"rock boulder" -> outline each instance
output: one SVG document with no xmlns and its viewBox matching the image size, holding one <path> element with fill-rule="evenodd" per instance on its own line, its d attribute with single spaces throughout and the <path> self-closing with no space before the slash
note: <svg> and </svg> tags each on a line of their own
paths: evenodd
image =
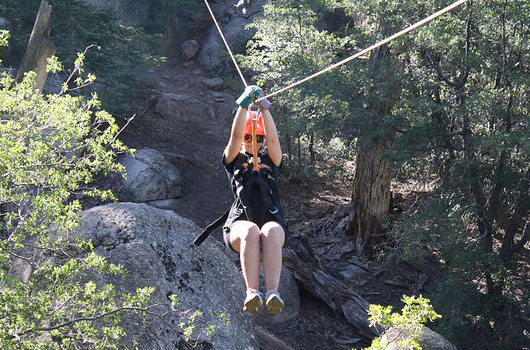
<svg viewBox="0 0 530 350">
<path fill-rule="evenodd" d="M 254 15 L 262 11 L 263 6 L 269 1 L 267 0 L 239 0 L 236 6 L 238 12 L 241 16 L 245 18 L 249 18 Z"/>
<path fill-rule="evenodd" d="M 187 40 L 182 43 L 182 53 L 184 57 L 186 60 L 190 60 L 194 58 L 198 52 L 200 48 L 200 47 L 199 43 L 195 40 Z"/>
<path fill-rule="evenodd" d="M 457 350 L 456 347 L 439 334 L 426 327 L 422 327 L 424 332 L 419 342 L 419 343 L 423 350 Z M 404 338 L 404 334 L 400 334 L 400 330 L 396 328 L 391 328 L 384 333 L 381 337 L 381 340 L 387 344 L 386 350 L 405 350 L 406 348 L 397 343 Z"/>
<path fill-rule="evenodd" d="M 82 213 L 83 222 L 79 230 L 81 236 L 93 242 L 96 253 L 107 258 L 109 262 L 122 265 L 128 270 L 128 276 L 124 278 L 113 278 L 102 275 L 95 276 L 97 285 L 112 282 L 120 290 L 133 293 L 138 287 L 153 286 L 157 289 L 153 296 L 153 303 L 169 304 L 168 295 L 176 294 L 181 303 L 177 310 L 201 310 L 204 314 L 195 321 L 195 337 L 200 335 L 199 342 L 203 344 L 203 348 L 223 350 L 228 349 L 257 350 L 258 346 L 253 334 L 254 330 L 250 316 L 242 312 L 242 301 L 244 297 L 244 284 L 240 272 L 214 239 L 207 240 L 198 248 L 191 243 L 200 230 L 194 224 L 171 211 L 156 209 L 144 204 L 121 203 L 94 207 Z M 171 313 L 165 316 L 167 323 L 155 318 L 142 322 L 131 315 L 124 320 L 123 326 L 127 333 L 126 344 L 137 342 L 137 349 L 179 349 L 180 336 L 174 328 L 167 325 L 178 325 L 183 319 L 176 313 Z M 231 324 L 226 328 L 210 311 L 226 313 Z M 216 325 L 215 335 L 209 335 L 204 331 L 209 324 Z"/>
<path fill-rule="evenodd" d="M 268 0 L 230 0 L 212 7 L 213 11 L 229 46 L 233 53 L 240 53 L 246 51 L 246 43 L 252 38 L 256 31 L 255 29 L 248 29 L 247 26 L 251 21 L 253 16 L 261 12 Z M 212 26 L 205 41 L 201 46 L 199 53 L 199 60 L 207 69 L 212 70 L 222 65 L 223 61 L 222 57 L 226 54 L 226 49 L 216 27 Z"/>
<path fill-rule="evenodd" d="M 223 79 L 219 77 L 214 77 L 216 78 L 204 79 L 202 82 L 211 89 L 217 91 L 219 91 L 225 89 L 225 87 Z"/>
<path fill-rule="evenodd" d="M 127 178 L 123 180 L 124 185 L 131 194 L 136 202 L 145 202 L 172 199 L 182 196 L 181 175 L 174 165 L 169 162 L 163 154 L 153 149 L 145 148 L 137 151 L 134 157 L 128 156 L 123 157 L 119 162 L 126 167 Z"/>
<path fill-rule="evenodd" d="M 164 93 L 157 98 L 154 110 L 158 113 L 169 119 L 181 122 L 200 121 L 212 121 L 215 115 L 212 107 L 196 98 L 186 94 Z"/>
<path fill-rule="evenodd" d="M 0 17 L 0 30 L 6 30 L 12 32 L 13 28 L 12 24 L 7 18 L 1 17 Z M 13 35 L 13 33 L 10 34 Z"/>
<path fill-rule="evenodd" d="M 222 27 L 224 36 L 233 53 L 238 53 L 243 52 L 246 47 L 246 42 L 251 39 L 255 32 L 256 31 L 245 28 L 251 22 L 247 19 L 242 17 L 235 17 Z M 222 56 L 226 54 L 226 49 L 220 36 L 214 25 L 210 30 L 205 41 L 201 46 L 199 53 L 199 60 L 205 67 L 211 70 L 221 65 L 222 61 Z"/>
<path fill-rule="evenodd" d="M 274 315 L 268 315 L 266 306 L 260 309 L 254 320 L 259 324 L 264 323 L 273 323 L 275 324 L 287 322 L 293 320 L 298 316 L 300 309 L 300 296 L 298 287 L 291 272 L 283 266 L 280 280 L 280 284 L 278 290 L 285 303 L 285 307 L 282 312 Z M 260 290 L 265 292 L 264 278 L 262 273 L 261 279 Z"/>
</svg>

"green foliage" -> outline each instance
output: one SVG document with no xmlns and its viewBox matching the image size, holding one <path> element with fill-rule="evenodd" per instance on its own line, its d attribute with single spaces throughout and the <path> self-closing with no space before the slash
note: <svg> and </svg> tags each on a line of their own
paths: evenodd
<svg viewBox="0 0 530 350">
<path fill-rule="evenodd" d="M 0 46 L 6 46 L 8 45 L 9 33 L 7 30 L 0 30 Z"/>
<path fill-rule="evenodd" d="M 423 173 L 434 174 L 438 184 L 435 195 L 440 198 L 415 215 L 408 214 L 402 226 L 396 230 L 401 251 L 411 259 L 419 245 L 437 253 L 450 275 L 440 285 L 440 290 L 432 300 L 445 317 L 440 323 L 440 331 L 461 348 L 478 349 L 486 343 L 493 349 L 519 348 L 525 341 L 522 331 L 524 317 L 517 309 L 529 298 L 517 282 L 521 266 L 511 259 L 520 241 L 524 242 L 523 230 L 530 206 L 527 183 L 530 160 L 529 152 L 528 77 L 529 66 L 526 58 L 530 52 L 527 36 L 529 11 L 526 2 L 482 1 L 472 3 L 420 29 L 402 42 L 411 49 L 401 55 L 407 66 L 403 79 L 403 97 L 397 106 L 398 112 L 407 118 L 410 130 L 397 139 L 396 159 L 419 163 L 414 175 L 424 179 Z M 433 2 L 421 4 L 430 12 L 434 11 Z M 518 237 L 510 238 L 510 231 Z M 473 337 L 468 333 L 473 328 Z"/>
<path fill-rule="evenodd" d="M 181 312 L 177 309 L 180 305 L 180 300 L 176 294 L 173 294 L 168 297 L 172 301 L 171 306 L 172 310 L 179 313 L 180 320 L 178 326 L 181 331 L 184 340 L 189 343 L 197 343 L 204 332 L 209 336 L 214 336 L 217 328 L 218 324 L 209 324 L 201 328 L 197 335 L 196 328 L 197 320 L 205 314 L 200 310 L 188 310 Z M 217 318 L 218 322 L 224 327 L 230 327 L 230 321 L 228 315 L 223 312 L 218 312 L 214 310 L 210 311 L 210 313 Z"/>
<path fill-rule="evenodd" d="M 113 284 L 96 283 L 97 276 L 108 275 L 123 278 L 127 275 L 123 267 L 109 263 L 102 257 L 95 254 L 91 242 L 82 240 L 74 234 L 79 227 L 80 197 L 88 196 L 97 197 L 105 201 L 115 199 L 111 192 L 97 189 L 93 184 L 95 175 L 124 171 L 124 167 L 115 161 L 118 153 L 131 151 L 117 139 L 120 130 L 110 114 L 101 109 L 101 103 L 94 92 L 90 98 L 69 95 L 69 92 L 88 86 L 96 77 L 85 72 L 84 63 L 86 51 L 77 55 L 73 71 L 57 95 L 42 95 L 34 91 L 35 73 L 29 72 L 19 84 L 5 71 L 0 78 L 0 301 L 0 349 L 124 349 L 127 345 L 121 344 L 125 333 L 120 323 L 133 312 L 140 317 L 157 317 L 163 321 L 163 316 L 150 310 L 165 305 L 152 305 L 150 298 L 155 289 L 151 287 L 137 288 L 136 293 L 127 293 L 117 290 Z M 184 340 L 197 342 L 205 330 L 211 337 L 215 332 L 216 324 L 209 325 L 197 335 L 195 331 L 197 318 L 203 314 L 198 310 L 189 315 L 178 308 L 178 297 L 172 296 L 171 312 L 184 322 L 182 332 Z M 54 57 L 48 61 L 48 70 L 61 71 L 62 64 Z M 230 325 L 225 313 L 213 313 L 223 326 Z M 0 42 L 5 44 L 8 34 L 1 32 Z"/>
<path fill-rule="evenodd" d="M 147 21 L 143 26 L 146 32 L 151 34 L 164 33 L 167 49 L 172 49 L 179 48 L 183 39 L 187 22 L 197 11 L 204 8 L 203 3 L 193 0 L 153 0 L 149 2 L 149 9 L 150 13 Z"/>
<path fill-rule="evenodd" d="M 239 59 L 243 66 L 252 71 L 256 82 L 271 92 L 303 78 L 339 60 L 344 49 L 352 45 L 350 37 L 341 37 L 315 27 L 318 19 L 311 6 L 318 8 L 322 6 L 322 2 L 302 2 L 282 1 L 264 7 L 264 13 L 250 25 L 258 31 L 252 41 L 248 43 L 247 55 Z M 332 138 L 339 135 L 344 135 L 344 131 L 351 132 L 351 128 L 340 130 L 344 126 L 350 126 L 348 119 L 352 96 L 352 86 L 358 77 L 349 69 L 340 69 L 291 89 L 274 97 L 275 109 L 274 116 L 280 130 L 287 138 L 289 157 L 296 155 L 298 165 L 305 162 L 302 157 L 309 152 L 308 159 L 313 162 L 319 156 L 311 153 L 319 153 L 321 145 L 327 145 Z M 308 152 L 294 151 L 295 148 L 304 148 Z M 305 147 L 300 143 L 305 141 L 313 144 Z M 360 89 L 357 83 L 354 93 Z"/>
<path fill-rule="evenodd" d="M 383 327 L 385 331 L 390 329 L 397 330 L 399 334 L 404 336 L 397 343 L 405 349 L 412 350 L 422 350 L 419 341 L 423 333 L 423 327 L 426 322 L 431 322 L 443 316 L 436 313 L 430 304 L 430 300 L 426 298 L 403 295 L 402 302 L 405 304 L 400 313 L 392 313 L 392 306 L 382 307 L 384 306 L 371 304 L 368 312 L 370 316 L 369 319 L 371 327 L 378 325 Z M 372 341 L 371 346 L 365 350 L 385 350 L 388 344 L 378 337 Z"/>
<path fill-rule="evenodd" d="M 35 72 L 27 73 L 20 83 L 15 83 L 12 77 L 3 72 L 0 81 L 0 269 L 0 301 L 3 306 L 0 312 L 0 347 L 7 349 L 54 349 L 75 348 L 83 344 L 83 348 L 116 349 L 124 333 L 119 324 L 124 310 L 148 307 L 152 287 L 139 289 L 135 295 L 116 291 L 113 285 L 96 285 L 92 279 L 95 274 L 124 275 L 123 269 L 92 253 L 91 243 L 72 238 L 72 233 L 78 228 L 81 206 L 77 196 L 98 196 L 104 200 L 113 199 L 112 192 L 99 190 L 92 185 L 93 177 L 99 173 L 120 172 L 124 169 L 115 162 L 117 152 L 124 152 L 128 150 L 117 138 L 119 129 L 111 115 L 101 109 L 96 93 L 89 100 L 67 94 L 69 81 L 59 94 L 46 96 L 34 92 Z M 84 54 L 79 54 L 70 81 L 76 75 L 74 90 L 94 81 L 94 76 L 84 73 L 83 64 Z M 49 69 L 60 71 L 61 65 L 56 58 L 49 61 Z M 32 274 L 11 274 L 23 267 L 30 270 Z M 94 320 L 101 320 L 95 327 Z"/>
<path fill-rule="evenodd" d="M 117 20 L 109 11 L 98 10 L 81 0 L 51 0 L 52 10 L 50 22 L 50 38 L 57 50 L 57 56 L 62 59 L 67 67 L 73 66 L 76 57 L 71 53 L 80 51 L 91 45 L 95 45 L 101 48 L 86 59 L 86 66 L 101 79 L 97 89 L 102 97 L 106 108 L 114 112 L 122 112 L 126 103 L 130 102 L 131 94 L 136 94 L 138 99 L 145 91 L 145 82 L 138 82 L 134 71 L 140 67 L 144 69 L 150 66 L 157 65 L 165 61 L 159 48 L 163 37 L 158 33 L 146 34 L 142 29 L 116 24 Z M 39 6 L 40 0 L 19 1 L 15 0 L 5 0 L 0 7 L 0 15 L 9 19 L 13 24 L 13 30 L 10 48 L 5 58 L 6 64 L 16 67 L 21 61 L 26 48 Z"/>
<path fill-rule="evenodd" d="M 436 329 L 454 344 L 467 348 L 481 347 L 481 337 L 487 337 L 489 346 L 504 350 L 517 348 L 526 342 L 523 335 L 526 320 L 518 309 L 517 300 L 528 300 L 528 291 L 521 291 L 517 281 L 521 277 L 516 272 L 517 264 L 504 264 L 492 253 L 484 253 L 477 243 L 479 239 L 477 231 L 472 229 L 475 225 L 473 211 L 465 198 L 457 196 L 448 196 L 443 193 L 437 192 L 439 199 L 433 200 L 414 215 L 406 213 L 402 222 L 392 233 L 398 248 L 386 252 L 405 260 L 421 260 L 435 253 L 439 260 L 444 273 L 444 278 L 438 281 L 438 289 L 432 296 L 433 305 L 445 316 L 436 325 Z M 503 287 L 503 295 L 491 297 L 485 293 L 484 268 L 486 262 L 490 265 L 496 285 Z"/>
</svg>

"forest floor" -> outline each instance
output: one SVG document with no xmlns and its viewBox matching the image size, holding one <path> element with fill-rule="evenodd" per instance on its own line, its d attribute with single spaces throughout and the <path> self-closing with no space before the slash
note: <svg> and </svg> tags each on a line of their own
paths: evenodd
<svg viewBox="0 0 530 350">
<path fill-rule="evenodd" d="M 187 123 L 157 114 L 152 109 L 153 102 L 148 99 L 133 101 L 131 108 L 137 115 L 120 137 L 131 148 L 139 149 L 147 147 L 161 151 L 181 172 L 184 195 L 178 199 L 174 210 L 177 214 L 194 220 L 198 226 L 204 227 L 224 212 L 231 205 L 232 197 L 227 178 L 221 163 L 221 154 L 228 140 L 232 119 L 237 106 L 235 100 L 241 92 L 228 89 L 213 92 L 201 81 L 213 77 L 195 60 L 186 63 L 175 57 L 163 66 L 143 72 L 141 77 L 151 88 L 150 96 L 156 96 L 162 93 L 184 93 L 210 104 L 215 110 L 215 119 L 207 123 Z M 282 203 L 291 228 L 307 235 L 330 273 L 340 278 L 339 272 L 334 270 L 339 258 L 326 255 L 330 245 L 352 239 L 332 231 L 346 219 L 350 195 L 349 184 L 324 177 L 313 177 L 294 182 L 286 179 L 281 180 Z M 359 348 L 368 345 L 357 342 L 358 336 L 343 316 L 335 314 L 328 306 L 305 291 L 301 289 L 301 311 L 296 319 L 286 323 L 260 325 L 269 333 L 292 349 L 299 350 L 330 350 Z M 413 294 L 419 290 L 426 292 L 438 272 L 433 266 L 396 266 L 388 270 L 374 265 L 373 272 L 361 286 L 356 285 L 356 291 L 370 303 L 396 304 L 403 294 Z M 418 271 L 430 277 L 419 286 L 417 279 Z M 403 187 L 402 191 L 416 191 L 421 198 L 422 190 Z M 213 236 L 221 241 L 219 229 Z M 214 94 L 217 101 L 221 96 L 224 102 L 213 102 Z M 401 193 L 401 197 L 411 198 L 409 193 Z"/>
</svg>

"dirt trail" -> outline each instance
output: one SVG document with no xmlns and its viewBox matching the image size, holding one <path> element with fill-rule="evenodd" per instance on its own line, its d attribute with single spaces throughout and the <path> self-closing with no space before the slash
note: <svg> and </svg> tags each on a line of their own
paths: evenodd
<svg viewBox="0 0 530 350">
<path fill-rule="evenodd" d="M 232 198 L 225 173 L 221 163 L 221 155 L 229 136 L 232 117 L 236 107 L 234 93 L 229 90 L 212 92 L 202 81 L 212 77 L 195 62 L 188 67 L 179 62 L 171 62 L 159 68 L 148 70 L 142 79 L 154 87 L 152 93 L 154 97 L 162 93 L 181 93 L 190 95 L 209 104 L 215 111 L 215 119 L 206 123 L 184 123 L 154 113 L 146 101 L 137 103 L 136 110 L 145 110 L 135 118 L 130 126 L 124 131 L 122 139 L 129 146 L 137 149 L 148 147 L 161 151 L 181 171 L 184 196 L 178 199 L 175 210 L 178 214 L 193 220 L 200 226 L 204 226 L 221 214 L 231 204 Z M 225 102 L 214 102 L 212 96 L 214 93 L 223 97 Z"/>
</svg>

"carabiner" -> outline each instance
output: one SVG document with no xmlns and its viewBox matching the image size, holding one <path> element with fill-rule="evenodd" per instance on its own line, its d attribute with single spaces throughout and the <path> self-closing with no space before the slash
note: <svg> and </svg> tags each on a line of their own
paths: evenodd
<svg viewBox="0 0 530 350">
<path fill-rule="evenodd" d="M 261 114 L 261 112 L 260 110 L 254 102 L 249 105 L 248 111 L 250 115 L 251 120 L 253 121 L 257 121 L 259 118 Z M 255 117 L 253 113 L 251 113 L 253 108 L 256 108 L 257 114 L 256 112 Z"/>
</svg>

